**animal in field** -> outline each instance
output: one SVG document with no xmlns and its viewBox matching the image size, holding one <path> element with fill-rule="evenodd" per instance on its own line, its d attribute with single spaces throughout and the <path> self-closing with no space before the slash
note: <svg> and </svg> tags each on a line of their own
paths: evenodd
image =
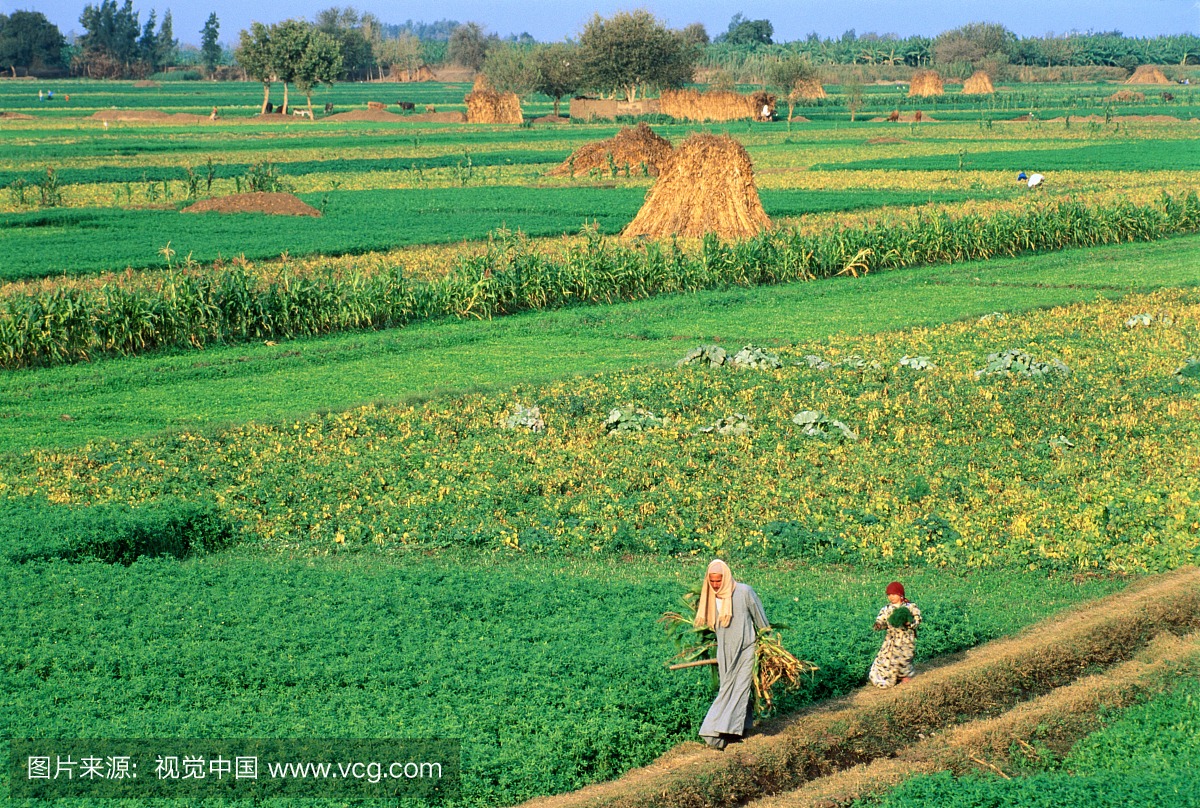
<svg viewBox="0 0 1200 808">
<path fill-rule="evenodd" d="M 387 105 L 382 102 L 372 101 L 368 101 L 368 109 L 371 110 L 384 111 Z"/>
<path fill-rule="evenodd" d="M 327 102 L 324 106 L 324 113 L 327 115 L 332 114 L 334 108 L 332 102 Z"/>
<path fill-rule="evenodd" d="M 397 105 L 404 111 L 411 111 L 415 109 L 415 105 L 413 102 L 405 101 L 396 101 Z"/>
<path fill-rule="evenodd" d="M 890 122 L 899 122 L 900 114 L 899 110 L 893 110 L 889 115 L 887 119 Z"/>
<path fill-rule="evenodd" d="M 431 114 L 436 112 L 435 105 L 425 105 L 425 112 Z"/>
<path fill-rule="evenodd" d="M 922 113 L 919 109 L 914 114 L 914 121 L 918 123 L 922 121 Z"/>
</svg>

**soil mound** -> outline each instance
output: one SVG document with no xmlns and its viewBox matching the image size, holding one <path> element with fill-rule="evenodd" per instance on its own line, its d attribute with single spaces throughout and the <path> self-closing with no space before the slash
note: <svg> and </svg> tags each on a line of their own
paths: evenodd
<svg viewBox="0 0 1200 808">
<path fill-rule="evenodd" d="M 570 118 L 563 116 L 556 116 L 552 114 L 537 118 L 532 121 L 535 123 L 542 123 L 563 124 L 570 123 Z"/>
<path fill-rule="evenodd" d="M 34 117 L 23 113 L 0 111 L 0 120 L 34 120 Z"/>
<path fill-rule="evenodd" d="M 657 177 L 674 151 L 669 141 L 653 132 L 647 124 L 643 122 L 634 127 L 625 127 L 615 136 L 608 140 L 587 144 L 577 150 L 563 163 L 551 170 L 550 174 L 557 176 L 574 176 L 585 175 L 596 168 L 608 172 L 610 165 L 622 168 L 627 164 L 632 172 L 641 173 L 641 165 L 645 165 L 646 174 Z"/>
<path fill-rule="evenodd" d="M 354 110 L 342 113 L 337 113 L 329 116 L 324 120 L 335 121 L 358 121 L 381 122 L 401 122 L 407 120 L 412 120 L 417 116 L 405 116 L 382 110 Z"/>
<path fill-rule="evenodd" d="M 1109 102 L 1141 103 L 1146 99 L 1143 93 L 1126 90 L 1120 90 L 1109 96 L 1105 100 Z"/>
<path fill-rule="evenodd" d="M 320 217 L 322 213 L 290 193 L 276 193 L 254 192 L 202 200 L 182 209 L 182 213 L 201 213 L 206 212 L 229 213 L 263 213 L 275 215 L 307 216 Z"/>
<path fill-rule="evenodd" d="M 94 120 L 113 122 L 137 122 L 189 124 L 193 123 L 210 122 L 209 116 L 183 113 L 167 113 L 160 110 L 147 109 L 129 110 L 110 109 L 98 111 L 89 117 Z"/>
<path fill-rule="evenodd" d="M 865 142 L 869 145 L 894 144 L 901 144 L 909 142 L 899 138 L 883 136 L 885 137 L 875 137 L 869 139 Z"/>
<path fill-rule="evenodd" d="M 1134 72 L 1125 82 L 1125 84 L 1170 84 L 1172 83 L 1162 72 L 1159 67 L 1152 65 L 1141 65 Z"/>
<path fill-rule="evenodd" d="M 964 82 L 962 93 L 964 95 L 981 95 L 994 94 L 995 90 L 989 75 L 985 72 L 981 71 L 977 71 Z"/>
<path fill-rule="evenodd" d="M 158 82 L 150 80 L 139 80 L 134 82 L 132 86 L 136 88 L 160 88 L 161 84 Z"/>
<path fill-rule="evenodd" d="M 649 191 L 641 210 L 623 232 L 626 237 L 666 238 L 671 236 L 698 237 L 711 233 L 723 238 L 750 237 L 771 225 L 763 208 L 754 182 L 752 164 L 744 147 L 729 136 L 693 133 L 675 151 L 662 169 L 659 177 Z"/>
<path fill-rule="evenodd" d="M 915 73 L 910 83 L 908 95 L 923 97 L 944 95 L 943 81 L 936 71 L 925 70 Z"/>
<path fill-rule="evenodd" d="M 403 116 L 403 120 L 414 122 L 464 123 L 468 121 L 465 113 L 459 112 L 436 112 L 434 113 L 424 113 L 413 115 Z"/>
</svg>

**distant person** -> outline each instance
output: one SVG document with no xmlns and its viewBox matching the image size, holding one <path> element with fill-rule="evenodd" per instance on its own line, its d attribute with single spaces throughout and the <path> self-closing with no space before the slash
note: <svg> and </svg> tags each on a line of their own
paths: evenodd
<svg viewBox="0 0 1200 808">
<path fill-rule="evenodd" d="M 1028 176 L 1027 183 L 1028 188 L 1032 189 L 1039 186 L 1044 181 L 1044 176 L 1038 172 Z"/>
<path fill-rule="evenodd" d="M 39 89 L 39 93 L 38 94 L 39 98 L 39 102 L 43 102 L 44 100 L 44 94 L 43 90 Z"/>
<path fill-rule="evenodd" d="M 761 115 L 762 115 L 762 120 L 767 121 L 771 121 L 771 111 L 769 105 L 764 105 Z"/>
<path fill-rule="evenodd" d="M 209 119 L 214 121 L 218 119 L 218 109 L 215 105 L 211 111 Z"/>
<path fill-rule="evenodd" d="M 887 632 L 881 648 L 869 671 L 869 682 L 881 688 L 888 688 L 908 682 L 915 674 L 913 662 L 917 632 L 921 619 L 921 613 L 915 604 L 907 599 L 903 585 L 899 582 L 891 582 L 885 590 L 889 603 L 880 610 L 873 626 L 874 630 Z M 907 610 L 907 615 L 899 610 Z"/>
<path fill-rule="evenodd" d="M 70 101 L 70 96 L 69 94 L 65 94 L 64 97 L 64 101 L 67 103 L 71 102 Z"/>
<path fill-rule="evenodd" d="M 54 95 L 53 90 L 49 90 L 48 92 L 47 90 L 47 100 L 53 100 Z"/>
<path fill-rule="evenodd" d="M 1026 172 L 1022 171 L 1017 175 L 1017 181 L 1027 181 L 1028 178 Z"/>
<path fill-rule="evenodd" d="M 716 633 L 719 680 L 718 692 L 698 732 L 709 747 L 722 751 L 730 741 L 739 741 L 753 726 L 754 702 L 753 675 L 756 652 L 757 632 L 769 627 L 760 599 L 749 585 L 735 581 L 727 564 L 718 558 L 709 564 L 703 583 L 694 625 L 697 629 L 708 628 Z"/>
</svg>

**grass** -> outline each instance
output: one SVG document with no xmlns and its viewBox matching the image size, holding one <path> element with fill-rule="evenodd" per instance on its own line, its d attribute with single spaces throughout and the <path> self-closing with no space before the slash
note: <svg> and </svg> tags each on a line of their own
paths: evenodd
<svg viewBox="0 0 1200 808">
<path fill-rule="evenodd" d="M 670 363 L 700 342 L 720 341 L 724 345 L 814 342 L 837 333 L 864 333 L 930 325 L 998 310 L 1011 312 L 1200 281 L 1200 236 L 1151 243 L 1071 251 L 1058 254 L 893 272 L 882 275 L 770 287 L 716 291 L 630 303 L 518 315 L 487 321 L 454 321 L 417 324 L 405 329 L 294 341 L 279 345 L 251 345 L 100 361 L 87 365 L 9 372 L 0 377 L 0 452 L 71 446 L 102 438 L 118 440 L 168 430 L 203 430 L 246 421 L 279 421 L 318 410 L 339 410 L 374 401 L 406 401 L 479 389 L 493 389 L 639 365 Z"/>
<path fill-rule="evenodd" d="M 0 281 L 166 267 L 160 251 L 169 241 L 180 263 L 187 257 L 202 263 L 238 256 L 251 260 L 274 258 L 284 252 L 291 256 L 359 254 L 415 245 L 480 241 L 499 228 L 518 230 L 531 237 L 548 237 L 577 232 L 587 223 L 595 223 L 604 234 L 616 234 L 635 216 L 643 201 L 645 188 L 545 188 L 491 185 L 479 187 L 299 193 L 300 199 L 325 212 L 321 218 L 214 213 L 181 215 L 175 210 L 129 210 L 109 208 L 63 208 L 0 215 Z M 761 193 L 768 214 L 775 217 L 869 209 L 879 206 L 879 196 L 869 191 L 824 191 L 782 190 Z M 937 202 L 950 203 L 1002 194 L 933 190 L 888 194 L 888 204 L 901 206 Z M 183 186 L 173 182 L 173 199 L 164 204 L 179 207 Z"/>
<path fill-rule="evenodd" d="M 144 559 L 128 567 L 98 563 L 0 563 L 0 582 L 8 594 L 0 608 L 0 645 L 14 649 L 2 672 L 7 697 L 0 706 L 4 736 L 55 737 L 331 738 L 448 737 L 463 740 L 464 806 L 496 806 L 573 788 L 643 765 L 681 741 L 693 739 L 710 697 L 707 674 L 667 671 L 662 663 L 675 652 L 655 618 L 702 575 L 706 560 L 564 560 L 498 556 L 266 558 L 246 548 L 186 561 Z M 1092 579 L 1080 583 L 1033 574 L 956 576 L 938 572 L 785 567 L 775 564 L 734 570 L 760 593 L 770 619 L 791 624 L 786 645 L 823 666 L 821 674 L 787 702 L 791 708 L 859 684 L 879 643 L 869 626 L 887 581 L 900 574 L 928 614 L 919 659 L 1010 633 L 1070 604 L 1121 589 L 1123 581 Z M 597 622 L 598 604 L 611 617 Z"/>
</svg>

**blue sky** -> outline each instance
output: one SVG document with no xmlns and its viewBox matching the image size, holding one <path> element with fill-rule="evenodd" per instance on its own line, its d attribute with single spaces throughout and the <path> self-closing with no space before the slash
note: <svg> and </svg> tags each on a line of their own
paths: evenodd
<svg viewBox="0 0 1200 808">
<path fill-rule="evenodd" d="M 822 36 L 839 36 L 845 31 L 930 35 L 974 21 L 999 22 L 1020 35 L 1043 35 L 1050 32 L 1119 30 L 1130 36 L 1188 33 L 1200 34 L 1200 0 L 907 0 L 745 0 L 698 3 L 693 0 L 648 0 L 642 3 L 605 0 L 440 0 L 434 3 L 399 3 L 391 0 L 195 0 L 133 0 L 142 21 L 156 8 L 160 21 L 165 10 L 171 9 L 175 36 L 182 42 L 199 43 L 199 31 L 212 10 L 218 14 L 223 42 L 235 42 L 239 31 L 255 20 L 269 23 L 292 17 L 310 18 L 320 9 L 346 4 L 376 14 L 383 22 L 447 19 L 480 22 L 487 30 L 503 35 L 526 32 L 545 42 L 575 35 L 595 12 L 607 16 L 618 10 L 646 8 L 674 28 L 701 21 L 712 36 L 725 30 L 731 17 L 739 12 L 752 19 L 771 19 L 777 41 L 791 41 L 815 31 Z M 82 30 L 77 22 L 86 0 L 0 0 L 0 11 L 6 14 L 18 9 L 39 10 L 66 33 Z"/>
</svg>

